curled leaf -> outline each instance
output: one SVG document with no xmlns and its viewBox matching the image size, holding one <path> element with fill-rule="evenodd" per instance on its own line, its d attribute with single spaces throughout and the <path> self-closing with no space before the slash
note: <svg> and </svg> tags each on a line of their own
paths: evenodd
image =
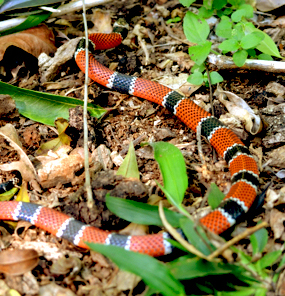
<svg viewBox="0 0 285 296">
<path fill-rule="evenodd" d="M 20 275 L 35 268 L 38 264 L 38 253 L 34 250 L 16 249 L 14 250 L 7 250 L 1 251 L 0 256 L 0 272 L 11 275 Z"/>
<path fill-rule="evenodd" d="M 243 122 L 247 131 L 254 135 L 258 133 L 262 130 L 262 122 L 260 118 L 260 116 L 256 115 L 254 112 L 244 100 L 238 96 L 231 92 L 222 90 L 219 86 L 215 93 L 216 97 L 224 104 L 230 113 L 231 114 L 242 122 Z"/>
<path fill-rule="evenodd" d="M 45 52 L 46 54 L 50 54 L 55 52 L 56 48 L 54 44 L 54 36 L 52 32 L 44 25 L 39 25 L 41 26 L 31 28 L 21 32 L 5 36 L 0 37 L 0 61 L 2 60 L 5 53 L 8 47 L 13 46 L 20 48 L 36 57 L 40 56 L 40 53 Z"/>
</svg>

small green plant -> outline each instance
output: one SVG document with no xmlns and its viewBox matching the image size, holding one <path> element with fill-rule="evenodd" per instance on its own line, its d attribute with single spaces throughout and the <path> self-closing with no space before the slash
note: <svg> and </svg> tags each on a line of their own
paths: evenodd
<svg viewBox="0 0 285 296">
<path fill-rule="evenodd" d="M 215 29 L 215 34 L 223 40 L 218 47 L 222 54 L 232 53 L 234 63 L 239 67 L 243 66 L 247 58 L 256 58 L 266 60 L 272 60 L 272 56 L 281 58 L 278 50 L 272 39 L 266 33 L 254 27 L 254 25 L 247 20 L 253 17 L 253 10 L 252 6 L 245 4 L 245 0 L 212 0 L 204 2 L 197 15 L 189 11 L 186 14 L 183 23 L 184 33 L 189 41 L 198 44 L 189 48 L 189 54 L 191 58 L 195 63 L 191 70 L 192 74 L 189 77 L 188 81 L 193 84 L 199 85 L 204 82 L 208 83 L 208 78 L 205 72 L 205 62 L 210 52 L 217 54 L 221 54 L 212 49 L 212 42 L 208 40 L 210 31 L 210 27 L 205 20 L 215 14 L 221 19 Z M 216 72 L 210 72 L 211 83 L 214 84 L 222 81 L 224 79 Z M 196 0 L 179 0 L 185 6 L 189 6 Z"/>
<path fill-rule="evenodd" d="M 233 264 L 220 261 L 209 261 L 200 258 L 187 251 L 177 242 L 170 241 L 176 247 L 182 249 L 185 253 L 173 261 L 163 264 L 159 260 L 146 255 L 127 251 L 115 246 L 109 246 L 97 244 L 89 244 L 90 248 L 107 256 L 121 268 L 140 276 L 148 286 L 149 290 L 146 295 L 160 293 L 167 296 L 186 295 L 203 295 L 207 294 L 225 296 L 245 296 L 250 295 L 265 296 L 272 277 L 271 266 L 281 255 L 281 251 L 269 253 L 262 257 L 260 255 L 263 251 L 268 239 L 268 235 L 266 229 L 262 229 L 250 236 L 253 252 L 252 257 L 237 248 L 232 247 L 234 253 L 239 256 L 240 261 Z M 206 257 L 216 249 L 206 235 L 201 227 L 185 216 L 181 210 L 183 197 L 188 186 L 185 163 L 181 153 L 176 147 L 168 143 L 159 142 L 150 144 L 154 150 L 154 155 L 159 164 L 162 173 L 164 186 L 160 186 L 170 202 L 180 209 L 180 213 L 164 210 L 167 221 L 174 227 L 182 229 L 188 241 Z M 116 197 L 106 196 L 107 205 L 110 210 L 122 218 L 131 222 L 147 225 L 163 226 L 158 211 L 158 207 L 129 200 L 124 200 Z M 217 207 L 224 195 L 218 190 L 216 185 L 212 184 L 208 198 L 212 208 Z M 130 162 L 135 161 L 132 146 L 126 161 L 128 167 L 135 168 Z M 137 169 L 125 170 L 130 178 L 130 170 L 137 176 Z M 260 259 L 254 262 L 253 257 L 259 254 Z"/>
</svg>

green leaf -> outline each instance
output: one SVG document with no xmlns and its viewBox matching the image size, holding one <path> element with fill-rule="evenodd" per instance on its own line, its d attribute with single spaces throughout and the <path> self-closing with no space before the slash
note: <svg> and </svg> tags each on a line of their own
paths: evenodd
<svg viewBox="0 0 285 296">
<path fill-rule="evenodd" d="M 252 57 L 256 57 L 256 51 L 254 49 L 251 48 L 246 50 L 247 51 L 249 56 Z"/>
<path fill-rule="evenodd" d="M 282 58 L 275 43 L 274 42 L 267 34 L 260 30 L 256 28 L 255 28 L 253 24 L 248 22 L 248 23 L 245 24 L 245 33 L 247 34 L 258 31 L 264 34 L 264 38 L 256 48 L 263 53 L 280 58 Z"/>
<path fill-rule="evenodd" d="M 126 200 L 121 198 L 113 197 L 108 194 L 106 196 L 106 204 L 109 210 L 124 220 L 139 224 L 150 225 L 163 226 L 159 215 L 157 206 L 150 205 L 143 203 L 130 200 Z M 184 217 L 180 214 L 167 209 L 163 209 L 167 220 L 173 227 L 178 228 L 180 225 L 179 219 Z"/>
<path fill-rule="evenodd" d="M 180 22 L 181 20 L 181 18 L 180 17 L 177 17 L 169 19 L 166 21 L 167 24 Z"/>
<path fill-rule="evenodd" d="M 202 72 L 206 70 L 205 64 L 204 63 L 200 65 L 196 64 L 194 64 L 194 65 L 191 69 L 191 73 L 200 72 Z"/>
<path fill-rule="evenodd" d="M 125 177 L 126 178 L 133 178 L 138 179 L 140 178 L 139 173 L 138 167 L 136 159 L 135 151 L 134 148 L 132 140 L 129 145 L 129 149 L 127 154 L 123 162 L 117 172 L 116 175 L 121 175 Z"/>
<path fill-rule="evenodd" d="M 203 5 L 199 10 L 198 16 L 205 19 L 210 18 L 214 13 L 214 9 L 209 9 L 211 10 L 206 9 Z"/>
<path fill-rule="evenodd" d="M 180 227 L 183 231 L 184 234 L 189 242 L 190 243 L 198 250 L 206 256 L 211 254 L 216 248 L 214 247 L 205 233 L 203 228 L 193 221 L 186 217 L 184 217 L 180 219 Z"/>
<path fill-rule="evenodd" d="M 179 204 L 183 201 L 186 190 L 188 186 L 188 181 L 185 162 L 182 154 L 178 148 L 171 144 L 164 142 L 159 142 L 155 143 L 150 143 L 150 144 L 154 150 L 154 155 L 155 159 L 158 163 L 162 174 L 164 186 L 165 190 L 170 194 L 175 201 Z"/>
<path fill-rule="evenodd" d="M 262 228 L 257 231 L 250 236 L 251 246 L 252 244 L 253 253 L 254 255 L 258 253 L 261 253 L 266 245 L 268 241 L 268 233 L 266 229 Z"/>
<path fill-rule="evenodd" d="M 243 49 L 245 49 L 256 48 L 259 43 L 263 40 L 265 36 L 264 35 L 261 31 L 256 31 L 247 35 L 242 38 L 240 44 Z"/>
<path fill-rule="evenodd" d="M 199 85 L 203 84 L 204 80 L 203 79 L 203 74 L 200 72 L 195 72 L 189 76 L 187 80 L 190 83 L 194 85 Z"/>
<path fill-rule="evenodd" d="M 106 256 L 112 260 L 118 267 L 122 269 L 135 274 L 141 277 L 145 283 L 155 290 L 161 293 L 166 296 L 174 296 L 185 295 L 184 289 L 182 284 L 177 280 L 173 276 L 167 266 L 155 259 L 147 255 L 133 252 L 127 251 L 119 247 L 110 245 L 105 245 L 90 243 L 86 243 L 90 248 L 92 250 L 100 253 Z"/>
<path fill-rule="evenodd" d="M 208 41 L 206 41 L 202 43 L 201 44 L 190 47 L 189 46 L 188 52 L 190 56 L 190 57 L 196 64 L 200 65 L 204 63 L 208 56 L 211 50 L 211 48 L 212 42 Z"/>
<path fill-rule="evenodd" d="M 26 20 L 22 23 L 19 25 L 7 30 L 1 31 L 0 36 L 8 35 L 11 34 L 28 29 L 29 28 L 34 27 L 38 25 L 47 19 L 51 14 L 51 12 L 44 11 L 38 14 L 28 16 Z"/>
<path fill-rule="evenodd" d="M 219 10 L 225 7 L 227 3 L 227 0 L 214 0 L 212 6 L 214 9 Z"/>
<path fill-rule="evenodd" d="M 222 42 L 218 47 L 223 53 L 227 53 L 233 51 L 237 51 L 240 47 L 240 46 L 237 40 L 232 38 L 233 39 L 228 39 Z"/>
<path fill-rule="evenodd" d="M 179 1 L 183 6 L 188 7 L 197 0 L 179 0 Z"/>
<path fill-rule="evenodd" d="M 239 67 L 242 67 L 244 64 L 246 60 L 248 55 L 247 51 L 243 50 L 241 50 L 234 53 L 233 58 L 234 63 Z"/>
<path fill-rule="evenodd" d="M 263 54 L 260 54 L 256 57 L 260 60 L 264 60 L 273 61 L 273 57 L 272 59 L 271 55 L 266 54 L 262 53 Z"/>
<path fill-rule="evenodd" d="M 253 16 L 253 7 L 250 5 L 245 4 L 240 7 L 241 8 L 232 13 L 231 18 L 236 23 L 241 21 L 243 17 L 246 18 L 252 18 Z"/>
<path fill-rule="evenodd" d="M 2 13 L 9 10 L 23 8 L 27 8 L 39 6 L 42 6 L 55 3 L 62 2 L 61 0 L 4 0 L 4 2 L 1 6 L 0 9 L 0 13 Z"/>
<path fill-rule="evenodd" d="M 212 71 L 211 73 L 210 71 L 210 77 L 212 85 L 222 82 L 224 80 L 222 76 L 217 72 L 216 71 Z"/>
<path fill-rule="evenodd" d="M 235 40 L 240 41 L 245 35 L 244 29 L 242 25 L 242 24 L 239 23 L 234 26 L 231 34 L 232 38 L 237 39 Z"/>
<path fill-rule="evenodd" d="M 256 262 L 255 261 L 255 265 L 259 268 L 259 270 L 265 269 L 263 268 L 269 267 L 279 259 L 280 255 L 281 257 L 282 252 L 281 250 L 277 250 L 266 254 L 260 259 Z"/>
<path fill-rule="evenodd" d="M 0 94 L 8 94 L 15 100 L 16 106 L 20 114 L 35 121 L 41 122 L 41 123 L 53 126 L 56 119 L 60 117 L 64 118 L 68 120 L 69 118 L 69 109 L 78 106 L 78 105 L 83 106 L 83 101 L 77 99 L 55 95 L 34 91 L 23 89 L 1 82 L 0 83 Z M 88 108 L 90 115 L 99 118 L 106 112 L 103 108 L 93 105 L 89 103 Z M 45 111 L 40 113 L 39 110 Z"/>
<path fill-rule="evenodd" d="M 224 199 L 225 195 L 223 194 L 215 183 L 211 183 L 210 186 L 208 197 L 208 202 L 212 209 L 214 209 L 218 207 L 223 199 Z"/>
<path fill-rule="evenodd" d="M 226 16 L 222 16 L 221 19 L 221 20 L 216 27 L 215 33 L 216 31 L 217 36 L 224 38 L 230 38 L 232 33 L 232 22 L 230 18 Z"/>
<path fill-rule="evenodd" d="M 218 275 L 229 274 L 233 272 L 233 268 L 230 265 L 221 263 L 210 262 L 196 257 L 192 258 L 188 258 L 185 256 L 177 260 L 166 264 L 169 266 L 174 277 L 180 280 L 186 280 L 201 277 L 205 277 L 211 275 Z"/>
<path fill-rule="evenodd" d="M 189 11 L 185 15 L 183 23 L 183 30 L 185 34 L 186 37 L 190 42 L 199 44 L 205 42 L 207 38 L 210 31 L 209 25 L 208 25 L 206 21 L 193 13 Z"/>
</svg>

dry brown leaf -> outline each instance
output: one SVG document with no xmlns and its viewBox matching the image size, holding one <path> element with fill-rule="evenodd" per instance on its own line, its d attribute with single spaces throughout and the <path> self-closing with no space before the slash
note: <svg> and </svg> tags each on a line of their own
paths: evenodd
<svg viewBox="0 0 285 296">
<path fill-rule="evenodd" d="M 220 102 L 224 104 L 230 113 L 231 114 L 237 118 L 242 122 L 243 122 L 247 131 L 254 135 L 262 131 L 262 122 L 259 115 L 255 114 L 254 112 L 244 100 L 238 96 L 233 93 L 228 91 L 224 91 L 221 87 L 218 87 L 214 94 L 220 101 Z"/>
<path fill-rule="evenodd" d="M 15 141 L 11 138 L 17 138 L 16 136 L 17 132 L 12 130 L 16 129 L 10 124 L 8 124 L 4 127 L 8 126 L 10 128 L 6 129 L 1 128 L 0 135 L 4 137 L 15 150 L 19 153 L 20 157 L 20 161 L 17 161 L 0 165 L 0 169 L 4 171 L 20 171 L 22 178 L 28 182 L 28 181 L 35 180 L 36 178 L 36 173 L 33 165 L 27 155 L 17 143 L 19 142 L 17 139 L 15 143 Z"/>
<path fill-rule="evenodd" d="M 21 32 L 1 37 L 0 38 L 0 61 L 2 60 L 5 53 L 8 47 L 13 46 L 18 47 L 29 53 L 36 57 L 37 57 L 43 52 L 50 54 L 55 52 L 56 48 L 54 44 L 54 35 L 52 31 L 48 29 L 45 25 L 39 25 L 41 26 L 34 27 Z"/>
<path fill-rule="evenodd" d="M 18 249 L 14 250 L 7 250 L 1 251 L 0 256 L 0 271 L 6 274 L 13 275 L 20 275 L 35 268 L 38 264 L 38 255 L 36 251 L 34 250 L 23 250 Z"/>
<path fill-rule="evenodd" d="M 284 228 L 285 214 L 273 208 L 270 214 L 270 227 L 271 227 L 274 234 L 274 239 L 280 239 L 284 232 Z"/>
<path fill-rule="evenodd" d="M 61 146 L 56 153 L 50 151 L 47 156 L 39 156 L 36 158 L 40 163 L 37 168 L 38 178 L 39 182 L 43 188 L 50 188 L 55 186 L 59 183 L 61 184 L 65 184 L 73 181 L 75 177 L 76 172 L 83 168 L 84 164 L 84 157 L 81 152 L 83 148 L 77 148 L 72 151 L 68 156 L 67 152 L 70 150 L 70 146 Z"/>
</svg>

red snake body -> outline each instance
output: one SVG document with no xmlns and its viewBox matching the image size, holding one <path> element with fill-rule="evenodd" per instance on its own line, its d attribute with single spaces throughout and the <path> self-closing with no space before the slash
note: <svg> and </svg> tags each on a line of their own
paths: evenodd
<svg viewBox="0 0 285 296">
<path fill-rule="evenodd" d="M 199 126 L 202 134 L 206 137 L 217 152 L 221 156 L 228 162 L 231 175 L 232 187 L 218 208 L 199 220 L 201 224 L 214 233 L 220 234 L 234 224 L 237 218 L 249 210 L 255 199 L 259 181 L 257 164 L 247 148 L 235 134 L 217 119 L 188 99 L 184 98 L 181 94 L 155 82 L 118 73 L 109 69 L 97 62 L 90 51 L 89 56 L 89 77 L 98 83 L 113 90 L 134 95 L 165 107 L 172 111 L 176 116 L 195 132 Z M 107 232 L 77 221 L 64 214 L 51 209 L 28 203 L 11 201 L 13 202 L 1 202 L 0 219 L 9 220 L 25 220 L 59 237 L 63 237 L 80 247 L 87 248 L 84 242 L 91 242 L 116 245 L 130 250 L 148 254 L 152 256 L 160 256 L 171 252 L 172 248 L 167 239 L 169 235 L 165 232 L 157 234 L 140 236 L 126 236 Z M 90 34 L 90 48 L 105 49 L 119 45 L 123 41 L 120 33 L 102 34 Z M 85 72 L 85 40 L 83 39 L 79 42 L 75 55 L 75 60 L 81 70 Z"/>
</svg>

